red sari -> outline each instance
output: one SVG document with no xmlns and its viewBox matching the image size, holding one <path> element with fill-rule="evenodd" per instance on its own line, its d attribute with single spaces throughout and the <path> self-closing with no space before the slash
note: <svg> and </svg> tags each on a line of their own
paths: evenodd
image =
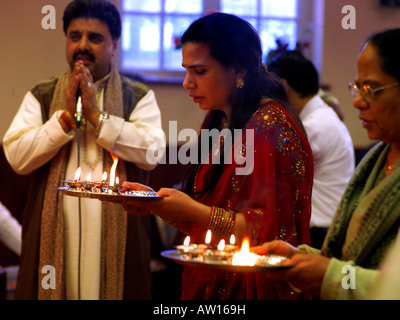
<svg viewBox="0 0 400 320">
<path fill-rule="evenodd" d="M 226 164 L 220 179 L 211 193 L 196 200 L 210 206 L 214 206 L 239 212 L 245 216 L 251 247 L 276 239 L 281 239 L 296 246 L 303 243 L 309 243 L 309 232 L 311 208 L 311 194 L 313 179 L 313 164 L 312 153 L 307 139 L 284 108 L 276 102 L 270 101 L 261 106 L 250 119 L 246 128 L 254 131 L 254 165 L 249 175 L 237 175 L 236 168 L 241 167 L 234 162 Z M 263 274 L 253 273 L 237 273 L 203 268 L 185 267 L 182 276 L 182 299 L 208 300 L 233 299 L 238 300 L 249 299 L 301 299 L 301 294 L 295 292 L 287 283 L 267 280 Z M 193 242 L 204 243 L 206 229 L 201 226 L 193 224 L 190 235 Z M 201 165 L 194 185 L 199 191 L 203 186 L 203 177 L 211 167 L 211 163 Z M 242 152 L 246 152 L 246 130 L 242 131 Z"/>
</svg>

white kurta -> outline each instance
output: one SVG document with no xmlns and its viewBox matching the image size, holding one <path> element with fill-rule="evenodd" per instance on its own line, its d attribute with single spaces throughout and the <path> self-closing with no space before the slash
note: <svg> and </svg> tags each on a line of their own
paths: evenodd
<svg viewBox="0 0 400 320">
<path fill-rule="evenodd" d="M 101 180 L 103 173 L 103 161 L 102 157 L 103 149 L 111 151 L 122 160 L 133 162 L 141 169 L 150 170 L 154 168 L 156 164 L 149 164 L 146 158 L 147 149 L 157 141 L 160 153 L 165 151 L 165 135 L 161 128 L 161 117 L 154 93 L 151 89 L 137 104 L 129 118 L 129 122 L 121 118 L 111 115 L 109 119 L 105 121 L 98 137 L 96 137 L 93 126 L 89 123 L 80 129 L 81 141 L 80 152 L 81 179 L 85 179 L 90 172 L 93 180 Z M 65 134 L 58 121 L 62 111 L 57 111 L 46 123 L 42 123 L 40 104 L 30 91 L 28 92 L 3 140 L 4 150 L 9 163 L 16 172 L 22 174 L 29 174 L 52 159 L 65 144 L 72 141 L 72 146 L 64 179 L 74 179 L 78 167 L 77 158 L 77 144 L 75 131 Z M 64 196 L 64 220 L 67 299 L 78 299 L 78 271 L 79 243 L 81 243 L 81 266 L 80 270 L 81 286 L 81 299 L 99 299 L 100 271 L 101 201 L 81 198 L 81 237 L 79 231 L 79 198 Z M 99 89 L 97 98 L 100 111 L 103 107 L 103 92 Z M 86 139 L 86 143 L 82 143 L 82 138 Z"/>
<path fill-rule="evenodd" d="M 354 149 L 351 137 L 348 130 L 343 122 L 339 118 L 332 108 L 325 104 L 319 96 L 315 96 L 307 104 L 301 112 L 299 116 L 305 128 L 312 151 L 314 160 L 314 181 L 312 193 L 312 202 L 311 227 L 315 227 L 328 228 L 329 227 L 340 200 L 355 169 L 355 164 Z"/>
<path fill-rule="evenodd" d="M 21 226 L 18 221 L 15 217 L 13 217 L 9 210 L 0 202 L 0 240 L 11 250 L 18 255 L 20 255 L 21 249 Z"/>
</svg>

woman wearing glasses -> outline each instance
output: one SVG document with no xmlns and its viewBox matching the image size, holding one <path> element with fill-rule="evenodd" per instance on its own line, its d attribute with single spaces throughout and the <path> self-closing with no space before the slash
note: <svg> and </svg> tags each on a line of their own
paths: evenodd
<svg viewBox="0 0 400 320">
<path fill-rule="evenodd" d="M 362 160 L 355 172 L 340 203 L 321 250 L 302 245 L 296 248 L 282 241 L 269 242 L 253 249 L 259 253 L 278 252 L 292 257 L 288 262 L 293 267 L 274 273 L 268 273 L 267 277 L 287 280 L 300 291 L 327 299 L 361 299 L 366 298 L 372 283 L 379 273 L 376 269 L 379 265 L 398 232 L 400 223 L 400 88 L 400 43 L 400 29 L 393 29 L 374 34 L 368 38 L 360 53 L 357 63 L 358 73 L 355 83 L 350 85 L 350 90 L 354 97 L 353 105 L 359 112 L 359 117 L 370 139 L 379 141 Z"/>
</svg>

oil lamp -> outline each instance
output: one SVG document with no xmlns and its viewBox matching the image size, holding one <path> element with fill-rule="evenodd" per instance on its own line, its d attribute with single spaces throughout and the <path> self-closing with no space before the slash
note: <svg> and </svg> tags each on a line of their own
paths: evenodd
<svg viewBox="0 0 400 320">
<path fill-rule="evenodd" d="M 211 248 L 210 246 L 212 235 L 211 230 L 208 230 L 206 234 L 205 240 L 205 244 L 198 244 L 198 248 L 204 251 Z"/>
<path fill-rule="evenodd" d="M 102 180 L 95 183 L 95 187 L 91 190 L 94 192 L 101 193 L 107 191 L 109 188 L 109 183 L 107 180 L 107 172 L 104 172 L 102 176 Z"/>
<path fill-rule="evenodd" d="M 120 178 L 116 177 L 116 169 L 119 159 L 118 157 L 114 155 L 110 152 L 111 156 L 113 160 L 113 164 L 110 170 L 110 175 L 109 190 L 111 190 L 111 192 L 118 193 L 123 188 L 119 183 L 119 179 Z"/>
<path fill-rule="evenodd" d="M 177 246 L 177 250 L 183 255 L 191 255 L 194 249 L 198 247 L 197 246 L 196 244 L 190 244 L 190 236 L 187 236 L 184 240 L 183 245 L 179 245 Z"/>
<path fill-rule="evenodd" d="M 225 244 L 225 240 L 223 239 L 221 239 L 217 247 L 217 250 L 207 250 L 204 255 L 204 260 L 212 262 L 213 261 L 227 261 L 232 255 L 231 253 L 224 251 Z"/>
<path fill-rule="evenodd" d="M 237 251 L 239 246 L 235 245 L 235 236 L 233 233 L 230 238 L 230 242 L 224 246 L 224 251 L 231 253 L 233 253 Z"/>
<path fill-rule="evenodd" d="M 82 182 L 80 181 L 81 169 L 79 166 L 75 174 L 75 179 L 73 180 L 67 180 L 65 181 L 69 187 L 71 189 L 79 191 L 82 191 Z"/>
<path fill-rule="evenodd" d="M 91 173 L 89 173 L 86 178 L 86 180 L 82 182 L 82 184 L 85 190 L 89 191 L 93 191 L 91 190 L 96 186 L 96 182 L 91 179 Z"/>
<path fill-rule="evenodd" d="M 244 238 L 240 251 L 235 253 L 233 256 L 232 261 L 232 265 L 245 266 L 254 266 L 256 263 L 258 258 L 258 254 L 250 253 L 249 244 L 249 240 L 248 238 Z"/>
<path fill-rule="evenodd" d="M 110 190 L 115 193 L 119 193 L 120 190 L 122 190 L 123 186 L 119 184 L 119 179 L 117 176 L 115 180 L 115 186 L 110 180 L 109 190 Z"/>
</svg>

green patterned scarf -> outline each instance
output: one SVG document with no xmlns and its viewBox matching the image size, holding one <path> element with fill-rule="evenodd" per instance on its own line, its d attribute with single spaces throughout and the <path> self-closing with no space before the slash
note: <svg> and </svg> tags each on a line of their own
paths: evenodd
<svg viewBox="0 0 400 320">
<path fill-rule="evenodd" d="M 324 256 L 335 257 L 345 261 L 350 260 L 363 267 L 376 268 L 398 231 L 400 219 L 400 166 L 396 165 L 392 173 L 379 181 L 386 158 L 390 145 L 383 143 L 377 143 L 363 159 L 357 168 L 341 200 L 321 251 Z"/>
</svg>

